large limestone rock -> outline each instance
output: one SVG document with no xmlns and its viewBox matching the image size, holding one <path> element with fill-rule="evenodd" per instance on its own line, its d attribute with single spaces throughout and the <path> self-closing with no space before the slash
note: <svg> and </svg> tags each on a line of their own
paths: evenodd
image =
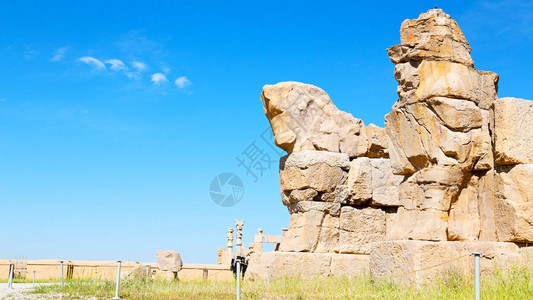
<svg viewBox="0 0 533 300">
<path fill-rule="evenodd" d="M 480 220 L 480 226 L 479 241 L 497 241 L 496 229 L 495 210 L 496 205 L 495 200 L 494 187 L 496 171 L 492 170 L 487 172 L 479 178 L 478 191 L 479 189 L 478 198 L 478 205 Z"/>
<path fill-rule="evenodd" d="M 372 175 L 372 198 L 369 205 L 381 207 L 382 206 L 386 207 L 391 206 L 400 206 L 399 195 L 399 186 L 404 179 L 404 176 L 394 174 L 389 159 L 371 159 Z"/>
<path fill-rule="evenodd" d="M 295 168 L 286 168 L 282 167 L 279 172 L 282 191 L 288 191 L 311 188 L 320 192 L 331 192 L 335 190 L 335 188 L 343 182 L 344 174 L 343 170 L 338 167 L 333 167 L 325 163 L 321 163 L 309 166 L 305 169 Z"/>
<path fill-rule="evenodd" d="M 373 124 L 369 124 L 366 128 L 369 146 L 368 144 L 368 150 L 366 156 L 372 158 L 389 158 L 388 149 L 388 144 L 385 129 L 377 126 Z"/>
<path fill-rule="evenodd" d="M 393 63 L 397 64 L 410 61 L 431 60 L 440 60 L 451 61 L 473 66 L 474 62 L 470 56 L 471 49 L 458 24 L 440 9 L 434 9 L 420 15 L 418 19 L 410 20 L 406 20 L 402 23 L 400 32 L 401 36 L 401 44 L 387 49 Z"/>
<path fill-rule="evenodd" d="M 396 65 L 395 76 L 399 84 L 398 90 L 399 98 L 392 110 L 385 118 L 385 124 L 393 169 L 396 174 L 412 174 L 431 165 L 457 165 L 466 171 L 471 170 L 480 159 L 490 156 L 491 149 L 488 136 L 488 118 L 485 118 L 492 102 L 497 99 L 497 91 L 498 75 L 493 73 L 475 70 L 469 54 L 470 47 L 456 23 L 449 16 L 437 8 L 421 15 L 418 20 L 407 20 L 401 25 L 402 44 L 389 49 L 390 58 Z M 486 162 L 482 162 L 476 169 L 487 169 Z M 407 54 L 397 49 L 408 49 Z"/>
<path fill-rule="evenodd" d="M 324 253 L 331 252 L 338 252 L 339 230 L 339 219 L 341 208 L 340 203 L 330 203 L 315 201 L 303 201 L 289 206 L 289 211 L 291 214 L 290 224 L 288 230 L 284 239 L 280 246 L 280 250 L 290 252 L 320 252 Z"/>
<path fill-rule="evenodd" d="M 392 215 L 390 219 L 390 224 L 387 228 L 386 240 L 399 240 L 408 239 L 432 241 L 447 241 L 447 212 L 441 210 L 430 208 L 424 210 L 412 209 L 405 209 L 404 207 L 400 207 L 396 214 Z"/>
<path fill-rule="evenodd" d="M 328 276 L 333 275 L 339 276 L 343 275 L 348 276 L 358 276 L 369 272 L 369 255 L 340 254 L 324 253 L 306 253 L 284 252 L 265 252 L 261 253 L 253 253 L 250 257 L 248 267 L 246 274 L 246 278 L 261 278 L 266 279 L 268 273 L 274 278 L 285 277 L 287 276 L 292 277 L 311 278 Z"/>
<path fill-rule="evenodd" d="M 162 271 L 179 272 L 182 268 L 183 264 L 182 262 L 180 253 L 175 251 L 167 250 L 158 250 L 156 253 L 157 256 L 156 261 L 158 268 Z"/>
<path fill-rule="evenodd" d="M 363 204 L 372 198 L 372 165 L 370 159 L 365 157 L 361 157 L 363 158 L 358 158 L 351 161 L 350 168 L 348 173 L 347 184 L 349 191 L 349 197 L 348 204 Z"/>
<path fill-rule="evenodd" d="M 521 164 L 513 166 L 502 166 L 498 171 L 495 181 L 495 186 L 494 190 L 496 199 L 495 211 L 496 229 L 497 236 L 499 241 L 528 242 L 533 242 L 533 190 L 531 182 L 533 177 L 533 164 Z"/>
<path fill-rule="evenodd" d="M 466 187 L 462 189 L 456 201 L 451 206 L 448 224 L 448 240 L 475 241 L 479 239 L 481 228 L 480 212 L 479 211 L 480 202 L 478 197 L 479 193 L 479 178 L 476 176 L 472 176 L 469 181 Z"/>
<path fill-rule="evenodd" d="M 305 150 L 318 150 L 347 153 L 351 158 L 366 155 L 369 145 L 365 126 L 362 120 L 354 118 L 351 114 L 338 110 L 329 97 L 323 90 L 315 86 L 296 82 L 283 82 L 273 85 L 265 85 L 261 97 L 265 113 L 272 128 L 276 145 L 289 153 Z M 374 141 L 372 152 L 386 151 L 378 148 L 384 145 Z"/>
<path fill-rule="evenodd" d="M 458 24 L 440 9 L 432 9 L 417 19 L 403 21 L 401 28 L 401 44 L 388 49 L 389 58 L 395 64 L 394 75 L 398 83 L 398 99 L 385 119 L 385 128 L 369 125 L 347 113 L 338 110 L 324 91 L 315 86 L 293 82 L 284 82 L 264 87 L 261 97 L 266 115 L 272 127 L 276 144 L 290 154 L 280 160 L 280 187 L 282 201 L 291 215 L 290 226 L 280 247 L 283 253 L 256 258 L 262 266 L 276 264 L 275 260 L 280 259 L 280 269 L 297 273 L 308 267 L 314 274 L 326 275 L 337 269 L 342 273 L 357 260 L 350 260 L 352 255 L 370 254 L 373 258 L 373 276 L 392 275 L 441 262 L 445 258 L 474 251 L 483 251 L 491 257 L 516 258 L 516 242 L 522 246 L 533 242 L 533 195 L 531 187 L 533 172 L 533 101 L 510 98 L 498 99 L 498 74 L 476 70 L 470 54 L 471 49 Z M 407 279 L 430 278 L 432 272 L 412 276 Z M 300 256 L 305 251 L 319 256 Z M 326 261 L 313 261 L 317 257 Z"/>
<path fill-rule="evenodd" d="M 323 163 L 328 165 L 332 167 L 337 167 L 345 169 L 349 168 L 350 164 L 350 160 L 348 155 L 343 153 L 336 153 L 324 151 L 315 151 L 303 150 L 305 151 L 295 152 L 281 158 L 280 161 L 280 168 L 306 168 L 310 166 Z"/>
<path fill-rule="evenodd" d="M 493 127 L 495 150 L 494 148 L 496 164 L 502 165 L 515 164 L 524 164 L 533 163 L 533 101 L 514 98 L 504 98 L 494 101 L 492 109 L 494 120 L 494 129 Z"/>
<path fill-rule="evenodd" d="M 341 208 L 340 221 L 339 249 L 341 253 L 368 254 L 370 253 L 370 245 L 371 243 L 385 240 L 386 230 L 386 212 L 378 208 L 373 208 L 369 207 L 363 208 L 359 208 L 346 206 Z"/>
<path fill-rule="evenodd" d="M 321 192 L 333 192 L 337 186 L 343 184 L 345 177 L 345 170 L 349 165 L 349 160 L 348 155 L 339 153 L 334 153 L 323 151 L 302 151 L 293 153 L 280 159 L 280 176 L 281 190 L 286 193 L 295 190 L 312 189 Z"/>
<path fill-rule="evenodd" d="M 473 260 L 467 256 L 473 252 L 482 252 L 485 256 L 481 260 L 481 274 L 490 274 L 496 265 L 500 267 L 508 267 L 512 265 L 506 261 L 516 261 L 519 257 L 518 246 L 513 243 L 481 242 L 437 242 L 415 241 L 385 241 L 372 244 L 370 259 L 370 268 L 372 276 L 376 279 L 394 277 L 391 279 L 398 282 L 413 283 L 418 283 L 435 278 L 435 276 L 446 274 L 447 271 L 472 276 Z M 418 273 L 413 271 L 429 268 Z M 449 263 L 442 264 L 458 258 L 460 259 Z"/>
<path fill-rule="evenodd" d="M 366 157 L 354 159 L 351 161 L 346 184 L 348 189 L 348 193 L 346 201 L 340 203 L 344 204 L 355 205 L 368 204 L 379 207 L 386 206 L 399 206 L 399 184 L 403 181 L 404 176 L 394 174 L 389 159 L 370 159 Z"/>
</svg>

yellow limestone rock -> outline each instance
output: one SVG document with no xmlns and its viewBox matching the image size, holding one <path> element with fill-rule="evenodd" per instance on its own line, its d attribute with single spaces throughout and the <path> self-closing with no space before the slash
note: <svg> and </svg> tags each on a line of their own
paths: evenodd
<svg viewBox="0 0 533 300">
<path fill-rule="evenodd" d="M 533 101 L 514 98 L 501 98 L 493 103 L 492 112 L 494 119 L 494 134 L 495 154 L 496 164 L 503 165 L 525 163 L 533 163 Z"/>
<path fill-rule="evenodd" d="M 283 82 L 273 85 L 265 85 L 261 97 L 265 113 L 272 128 L 276 145 L 289 153 L 304 150 L 318 150 L 347 153 L 351 158 L 365 155 L 368 150 L 368 140 L 365 126 L 362 120 L 354 118 L 351 114 L 338 110 L 329 97 L 322 89 L 312 85 L 295 82 Z"/>
<path fill-rule="evenodd" d="M 348 173 L 347 185 L 349 190 L 349 197 L 348 204 L 362 204 L 366 202 L 372 198 L 372 170 L 371 159 L 364 157 L 353 159 L 350 164 L 350 169 Z"/>
<path fill-rule="evenodd" d="M 365 208 L 359 208 L 346 206 L 341 208 L 340 221 L 340 253 L 369 254 L 370 252 L 370 244 L 373 242 L 381 241 L 385 240 L 386 230 L 386 218 L 385 211 L 378 208 L 367 207 Z"/>
<path fill-rule="evenodd" d="M 401 26 L 401 44 L 389 48 L 388 52 L 392 62 L 396 64 L 407 61 L 428 59 L 429 60 L 441 60 L 452 61 L 467 65 L 473 66 L 474 62 L 470 56 L 471 49 L 458 24 L 440 9 L 433 9 L 420 15 L 418 19 L 404 21 Z"/>
<path fill-rule="evenodd" d="M 341 209 L 340 203 L 332 203 L 316 201 L 303 201 L 289 206 L 289 210 L 291 217 L 289 228 L 283 241 L 280 246 L 280 251 L 297 252 L 338 252 L 339 220 Z"/>
<path fill-rule="evenodd" d="M 531 187 L 531 181 L 533 177 L 533 164 L 520 164 L 512 166 L 503 166 L 499 168 L 495 180 L 495 185 L 494 192 L 496 197 L 495 214 L 497 236 L 499 241 L 528 242 L 533 242 L 533 190 Z"/>
<path fill-rule="evenodd" d="M 512 264 L 505 261 L 516 261 L 520 258 L 518 245 L 511 243 L 481 242 L 462 242 L 452 241 L 436 242 L 403 240 L 405 241 L 386 241 L 373 243 L 370 252 L 370 265 L 371 275 L 376 278 L 387 277 L 394 277 L 392 281 L 406 283 L 420 283 L 430 280 L 434 280 L 436 276 L 442 276 L 449 271 L 471 277 L 473 268 L 473 260 L 466 257 L 472 252 L 481 252 L 485 255 L 481 260 L 481 272 L 488 275 L 498 267 L 503 269 L 512 267 Z M 435 268 L 430 267 L 450 261 L 452 262 Z M 428 268 L 422 272 L 413 271 Z M 461 260 L 451 261 L 458 258 L 462 258 Z M 406 273 L 410 273 L 403 276 L 398 276 Z"/>
</svg>

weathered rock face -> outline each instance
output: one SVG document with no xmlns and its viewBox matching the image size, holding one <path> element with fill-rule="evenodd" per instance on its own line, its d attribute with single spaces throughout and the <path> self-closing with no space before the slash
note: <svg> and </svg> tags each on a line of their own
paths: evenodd
<svg viewBox="0 0 533 300">
<path fill-rule="evenodd" d="M 525 243 L 533 241 L 533 191 L 531 182 L 533 179 L 533 164 L 521 164 L 512 166 L 504 166 L 500 167 L 495 179 L 495 208 L 496 232 L 499 241 L 525 242 Z"/>
<path fill-rule="evenodd" d="M 399 83 L 398 92 L 399 98 L 392 110 L 385 118 L 385 126 L 389 140 L 389 149 L 393 173 L 406 175 L 409 179 L 399 185 L 401 207 L 391 221 L 388 239 L 411 239 L 435 241 L 458 240 L 479 240 L 481 231 L 486 232 L 495 228 L 487 222 L 480 219 L 487 216 L 488 211 L 480 212 L 480 180 L 484 173 L 494 167 L 490 117 L 491 103 L 497 99 L 498 74 L 475 70 L 469 53 L 470 48 L 457 23 L 441 10 L 435 9 L 423 14 L 416 20 L 408 20 L 403 23 L 401 31 L 402 43 L 388 50 L 392 62 L 396 64 L 395 77 Z"/>
<path fill-rule="evenodd" d="M 473 66 L 474 62 L 470 56 L 471 49 L 458 24 L 447 15 L 440 10 L 434 9 L 420 15 L 418 19 L 410 20 L 406 20 L 402 23 L 400 32 L 401 36 L 401 44 L 392 47 L 387 50 L 392 61 L 396 64 L 412 61 L 429 60 L 441 60 L 450 61 Z"/>
<path fill-rule="evenodd" d="M 492 108 L 494 120 L 494 126 L 493 130 L 494 134 L 495 155 L 496 163 L 500 165 L 523 164 L 533 163 L 533 101 L 513 98 L 502 98 L 492 103 Z"/>
<path fill-rule="evenodd" d="M 276 145 L 289 153 L 305 150 L 317 150 L 346 153 L 351 157 L 364 156 L 369 150 L 369 141 L 366 128 L 362 120 L 354 118 L 351 114 L 338 110 L 329 97 L 322 89 L 311 85 L 295 82 L 284 82 L 274 85 L 265 85 L 261 97 L 265 113 L 270 122 L 274 135 Z M 374 156 L 387 157 L 387 151 L 383 142 L 379 137 L 374 138 L 370 137 L 370 151 Z M 372 126 L 371 133 L 374 137 L 377 133 L 377 129 Z"/>
<path fill-rule="evenodd" d="M 277 145 L 290 153 L 280 161 L 281 198 L 291 214 L 290 227 L 280 249 L 286 252 L 369 254 L 376 250 L 382 255 L 406 253 L 405 264 L 423 265 L 425 257 L 419 261 L 411 261 L 424 249 L 455 253 L 473 250 L 473 245 L 486 245 L 488 251 L 497 250 L 515 252 L 514 244 L 484 244 L 480 242 L 502 242 L 533 243 L 533 144 L 533 101 L 511 98 L 498 99 L 498 74 L 476 70 L 470 54 L 471 49 L 458 24 L 440 9 L 432 9 L 417 19 L 403 21 L 401 28 L 401 44 L 387 49 L 391 60 L 396 66 L 393 74 L 398 82 L 398 99 L 385 119 L 385 128 L 369 125 L 347 113 L 338 110 L 325 92 L 314 86 L 293 82 L 286 82 L 265 86 L 261 97 L 266 115 L 272 127 Z M 403 242 L 408 240 L 425 241 L 419 243 Z M 398 241 L 390 245 L 386 241 Z M 382 245 L 373 248 L 374 243 Z"/>
<path fill-rule="evenodd" d="M 486 255 L 481 259 L 481 269 L 484 275 L 493 271 L 494 264 L 503 268 L 512 266 L 505 261 L 516 261 L 519 257 L 519 247 L 513 243 L 479 242 L 444 242 L 410 241 L 405 240 L 403 241 L 387 241 L 372 244 L 370 258 L 370 268 L 372 276 L 376 278 L 389 277 L 393 277 L 392 280 L 406 282 L 414 282 L 431 279 L 450 270 L 457 273 L 471 276 L 473 268 L 473 260 L 467 260 L 468 254 L 472 252 L 481 252 Z M 437 268 L 431 268 L 422 272 L 412 272 L 415 270 L 419 270 L 453 260 L 454 258 L 459 260 L 443 265 Z M 406 273 L 410 273 L 404 276 L 394 277 Z"/>
<path fill-rule="evenodd" d="M 363 274 L 368 272 L 369 262 L 369 255 L 357 255 L 324 253 L 306 253 L 284 252 L 264 252 L 262 253 L 253 253 L 249 260 L 249 267 L 246 273 L 246 278 L 261 278 L 266 279 L 267 274 L 273 274 L 293 277 L 312 278 L 334 275 L 345 275 L 350 276 Z"/>
</svg>

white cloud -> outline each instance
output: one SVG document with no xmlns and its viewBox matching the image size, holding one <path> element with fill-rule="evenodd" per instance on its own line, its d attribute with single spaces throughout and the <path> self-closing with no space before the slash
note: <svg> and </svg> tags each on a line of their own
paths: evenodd
<svg viewBox="0 0 533 300">
<path fill-rule="evenodd" d="M 138 72 L 142 72 L 147 68 L 146 64 L 142 63 L 143 62 L 134 61 L 132 64 L 135 69 L 137 69 Z"/>
<path fill-rule="evenodd" d="M 164 74 L 162 73 L 154 73 L 151 78 L 151 81 L 154 82 L 155 85 L 159 85 L 163 82 L 167 82 L 168 80 Z"/>
<path fill-rule="evenodd" d="M 80 61 L 92 66 L 96 69 L 104 69 L 106 68 L 104 64 L 99 60 L 93 57 L 89 56 L 85 56 L 78 59 L 78 61 Z"/>
<path fill-rule="evenodd" d="M 55 51 L 54 56 L 49 60 L 54 61 L 60 61 L 64 58 L 65 54 L 66 50 L 67 52 L 67 47 L 63 47 L 59 48 Z"/>
<path fill-rule="evenodd" d="M 110 69 L 117 71 L 123 70 L 127 69 L 125 65 L 121 60 L 117 59 L 110 59 L 105 61 L 106 64 L 111 64 Z"/>
<path fill-rule="evenodd" d="M 29 49 L 25 51 L 23 55 L 25 60 L 32 60 L 39 56 L 39 52 L 37 50 Z"/>
<path fill-rule="evenodd" d="M 181 89 L 185 88 L 187 86 L 192 85 L 192 82 L 185 76 L 184 76 L 177 78 L 175 81 L 176 86 L 177 86 Z"/>
</svg>

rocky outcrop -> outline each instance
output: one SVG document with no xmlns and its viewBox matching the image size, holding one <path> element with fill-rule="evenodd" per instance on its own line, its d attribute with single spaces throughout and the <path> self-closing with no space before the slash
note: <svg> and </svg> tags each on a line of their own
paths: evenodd
<svg viewBox="0 0 533 300">
<path fill-rule="evenodd" d="M 476 249 L 475 244 L 488 251 L 506 251 L 511 254 L 516 252 L 516 244 L 533 243 L 533 195 L 529 188 L 533 180 L 533 101 L 511 98 L 498 99 L 498 74 L 475 69 L 470 53 L 471 49 L 458 24 L 440 9 L 432 9 L 413 20 L 405 20 L 401 26 L 401 43 L 388 49 L 389 57 L 395 65 L 394 75 L 398 83 L 398 99 L 385 119 L 385 128 L 365 124 L 348 113 L 338 110 L 326 93 L 318 87 L 296 82 L 285 82 L 265 86 L 261 95 L 265 113 L 272 127 L 276 144 L 289 154 L 280 160 L 281 199 L 292 215 L 288 232 L 280 247 L 284 253 L 295 252 L 366 254 L 382 257 L 405 254 L 403 263 L 385 258 L 385 264 L 398 263 L 400 268 L 425 265 L 426 257 L 419 252 L 434 249 L 443 256 Z"/>
<path fill-rule="evenodd" d="M 369 150 L 373 156 L 382 157 L 387 157 L 386 146 L 381 138 L 375 135 L 379 134 L 377 126 L 372 126 L 370 130 L 370 144 L 366 128 L 362 120 L 354 118 L 351 114 L 338 110 L 329 97 L 322 89 L 311 85 L 295 82 L 283 82 L 275 85 L 266 85 L 261 95 L 265 113 L 272 128 L 276 145 L 289 153 L 305 150 L 313 150 L 345 153 L 352 157 L 364 156 Z"/>
</svg>

